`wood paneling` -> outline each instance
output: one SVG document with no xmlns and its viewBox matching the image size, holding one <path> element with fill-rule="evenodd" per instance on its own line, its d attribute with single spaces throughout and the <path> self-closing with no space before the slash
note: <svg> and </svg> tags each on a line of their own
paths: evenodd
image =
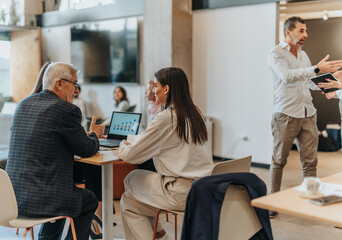
<svg viewBox="0 0 342 240">
<path fill-rule="evenodd" d="M 11 74 L 12 94 L 12 98 L 14 102 L 19 102 L 23 99 L 28 96 L 32 89 L 36 81 L 39 72 L 41 67 L 40 37 L 40 28 L 35 30 L 29 30 L 14 32 L 11 33 L 11 65 L 10 70 Z"/>
</svg>

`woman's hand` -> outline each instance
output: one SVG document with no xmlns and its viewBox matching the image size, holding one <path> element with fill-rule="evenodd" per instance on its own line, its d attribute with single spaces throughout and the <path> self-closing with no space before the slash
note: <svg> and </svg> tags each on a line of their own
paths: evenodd
<svg viewBox="0 0 342 240">
<path fill-rule="evenodd" d="M 327 99 L 331 99 L 335 97 L 336 95 L 336 91 L 331 92 L 325 93 L 325 95 Z"/>
<path fill-rule="evenodd" d="M 128 145 L 127 146 L 132 144 L 130 143 L 126 140 L 124 140 L 120 142 L 120 146 L 124 145 Z"/>
<path fill-rule="evenodd" d="M 337 88 L 341 89 L 342 88 L 342 84 L 339 80 L 337 81 L 333 80 L 326 78 L 328 79 L 324 79 L 328 82 L 320 82 L 317 84 L 319 88 L 329 89 L 333 88 Z"/>
</svg>

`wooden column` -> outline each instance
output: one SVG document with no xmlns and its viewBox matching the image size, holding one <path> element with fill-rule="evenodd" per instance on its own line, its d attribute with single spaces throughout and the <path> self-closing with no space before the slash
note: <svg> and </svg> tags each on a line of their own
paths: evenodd
<svg viewBox="0 0 342 240">
<path fill-rule="evenodd" d="M 39 72 L 41 67 L 40 37 L 40 29 L 11 32 L 11 52 L 10 75 L 12 87 L 12 100 L 15 102 L 19 102 L 23 99 L 28 96 L 32 89 L 36 81 Z"/>
</svg>

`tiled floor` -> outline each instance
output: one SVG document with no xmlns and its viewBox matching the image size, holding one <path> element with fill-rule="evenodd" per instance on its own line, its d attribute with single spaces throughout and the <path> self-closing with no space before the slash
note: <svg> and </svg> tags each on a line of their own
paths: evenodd
<svg viewBox="0 0 342 240">
<path fill-rule="evenodd" d="M 271 221 L 274 238 L 276 240 L 329 240 L 342 239 L 342 230 L 318 222 L 294 217 L 283 214 L 279 214 L 279 216 Z M 342 153 L 339 151 L 330 153 L 326 152 L 319 152 L 318 177 L 323 177 L 342 171 Z M 299 155 L 296 151 L 292 151 L 288 159 L 288 163 L 284 172 L 282 186 L 282 190 L 300 184 L 302 180 L 301 173 L 301 167 L 299 159 Z M 118 213 L 114 215 L 114 220 L 118 225 L 113 228 L 113 237 L 118 240 L 124 238 L 119 210 L 119 202 L 115 201 L 115 207 Z M 22 237 L 23 230 L 20 230 L 20 236 L 15 235 L 16 230 L 2 227 L 0 227 L 0 239 L 6 239 L 10 240 L 15 239 L 26 239 Z M 269 170 L 258 168 L 252 168 L 251 171 L 259 176 L 268 186 L 269 182 Z M 160 220 L 164 222 L 165 229 L 173 236 L 174 235 L 173 216 L 170 216 L 170 223 L 165 223 L 165 216 L 162 216 Z M 181 231 L 182 219 L 178 219 L 178 230 Z M 39 226 L 34 228 L 35 238 L 37 240 L 37 234 L 39 230 Z M 30 240 L 30 235 L 25 238 Z"/>
</svg>

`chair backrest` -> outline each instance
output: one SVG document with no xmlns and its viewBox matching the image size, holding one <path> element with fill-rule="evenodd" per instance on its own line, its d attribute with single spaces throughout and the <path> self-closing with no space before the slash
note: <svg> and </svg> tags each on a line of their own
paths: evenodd
<svg viewBox="0 0 342 240">
<path fill-rule="evenodd" d="M 252 156 L 247 156 L 247 157 L 231 160 L 230 160 L 223 162 L 217 163 L 214 167 L 211 175 L 226 173 L 239 172 L 249 172 L 250 170 Z"/>
<path fill-rule="evenodd" d="M 241 186 L 229 186 L 225 195 L 221 210 L 220 219 L 219 235 L 218 240 L 249 239 L 262 228 L 262 226 L 253 207 L 250 206 L 251 199 L 245 187 Z M 251 155 L 246 157 L 217 163 L 212 171 L 212 175 L 225 173 L 242 172 L 249 172 L 251 164 Z"/>
<path fill-rule="evenodd" d="M 10 179 L 8 175 L 4 170 L 0 169 L 0 220 L 0 224 L 1 226 L 12 227 L 9 223 L 13 219 L 17 218 L 18 214 L 17 202 L 16 199 L 15 195 Z"/>
<path fill-rule="evenodd" d="M 136 105 L 134 105 L 130 106 L 127 110 L 127 112 L 134 112 L 136 107 Z"/>
<path fill-rule="evenodd" d="M 254 208 L 250 205 L 251 199 L 245 187 L 241 186 L 229 186 L 225 195 L 221 210 L 220 218 L 219 233 L 218 240 L 226 240 L 245 239 L 249 239 L 262 228 L 262 226 L 256 213 Z"/>
<path fill-rule="evenodd" d="M 6 114 L 0 113 L 0 144 L 7 145 L 9 145 L 10 137 L 10 130 L 13 120 L 13 115 L 9 114 Z"/>
<path fill-rule="evenodd" d="M 1 110 L 1 113 L 6 114 L 12 114 L 12 115 L 14 114 L 18 104 L 14 102 L 5 102 Z"/>
</svg>

